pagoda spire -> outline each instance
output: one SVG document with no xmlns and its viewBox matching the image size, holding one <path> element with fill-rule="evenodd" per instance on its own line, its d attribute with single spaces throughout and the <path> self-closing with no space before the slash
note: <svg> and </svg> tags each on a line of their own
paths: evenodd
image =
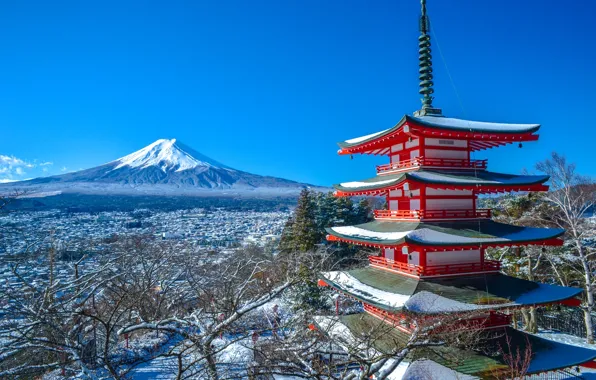
<svg viewBox="0 0 596 380">
<path fill-rule="evenodd" d="M 420 87 L 419 92 L 422 96 L 422 109 L 414 114 L 417 116 L 433 115 L 437 116 L 441 115 L 441 110 L 432 107 L 432 102 L 434 98 L 432 95 L 434 93 L 433 84 L 434 86 L 433 76 L 430 34 L 430 24 L 426 9 L 426 0 L 421 0 L 421 13 L 419 26 L 420 30 L 420 35 L 418 39 L 419 43 L 419 71 Z"/>
</svg>

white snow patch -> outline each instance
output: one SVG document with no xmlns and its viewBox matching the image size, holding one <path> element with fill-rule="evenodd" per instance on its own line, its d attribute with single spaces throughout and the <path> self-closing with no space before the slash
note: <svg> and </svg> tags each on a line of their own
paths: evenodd
<svg viewBox="0 0 596 380">
<path fill-rule="evenodd" d="M 419 313 L 435 314 L 449 312 L 464 312 L 494 309 L 496 305 L 480 305 L 472 303 L 466 303 L 454 300 L 426 291 L 421 291 L 411 295 L 399 294 L 379 289 L 363 283 L 348 273 L 340 271 L 323 272 L 322 276 L 337 285 L 340 289 L 379 305 L 391 308 L 398 308 L 403 307 L 411 311 Z M 506 307 L 537 304 L 570 298 L 576 294 L 578 289 L 545 284 L 539 284 L 538 288 L 523 294 L 513 301 L 498 305 L 498 307 Z"/>
<path fill-rule="evenodd" d="M 443 127 L 454 129 L 471 130 L 469 129 L 477 130 L 501 132 L 519 132 L 528 131 L 540 126 L 539 124 L 518 124 L 498 123 L 474 121 L 453 118 L 430 116 L 422 116 L 414 118 L 422 121 Z"/>
<path fill-rule="evenodd" d="M 410 299 L 405 304 L 406 308 L 411 311 L 421 313 L 459 312 L 470 311 L 486 308 L 494 308 L 494 305 L 482 305 L 468 304 L 453 300 L 447 298 L 427 291 L 421 291 L 410 297 Z"/>
<path fill-rule="evenodd" d="M 403 380 L 465 380 L 478 379 L 478 377 L 463 374 L 448 368 L 431 360 L 426 359 L 422 359 L 411 363 L 401 378 Z"/>
<path fill-rule="evenodd" d="M 327 272 L 321 273 L 324 277 L 349 291 L 354 295 L 358 295 L 368 300 L 391 307 L 396 308 L 402 307 L 410 297 L 407 295 L 403 295 L 384 291 L 362 283 L 354 277 L 347 273 L 340 271 L 336 271 L 334 272 Z"/>
<path fill-rule="evenodd" d="M 144 148 L 115 161 L 118 165 L 114 169 L 118 169 L 126 166 L 134 168 L 145 168 L 153 166 L 159 167 L 162 171 L 173 170 L 177 172 L 195 168 L 197 167 L 218 168 L 213 162 L 199 160 L 184 150 L 176 143 L 176 139 L 160 139 Z"/>
<path fill-rule="evenodd" d="M 394 232 L 380 232 L 363 229 L 355 226 L 343 226 L 341 227 L 332 227 L 332 230 L 340 234 L 357 238 L 373 238 L 381 240 L 398 240 L 403 238 L 414 231 Z"/>
<path fill-rule="evenodd" d="M 432 243 L 442 244 L 449 243 L 461 243 L 459 244 L 476 243 L 508 242 L 515 241 L 528 241 L 537 240 L 554 236 L 553 229 L 548 229 L 534 228 L 528 227 L 516 232 L 499 237 L 493 237 L 481 238 L 461 236 L 438 231 L 428 228 L 421 228 L 416 230 L 397 232 L 382 232 L 369 230 L 354 226 L 344 226 L 342 227 L 331 227 L 333 231 L 339 234 L 356 238 L 364 238 L 362 239 L 372 238 L 378 240 L 399 240 L 407 237 L 412 240 L 427 244 Z"/>
<path fill-rule="evenodd" d="M 393 128 L 388 128 L 390 129 L 382 130 L 382 131 L 363 136 L 347 140 L 346 139 L 344 143 L 353 144 L 359 143 L 383 134 Z"/>
<path fill-rule="evenodd" d="M 354 181 L 350 182 L 340 183 L 340 186 L 347 188 L 353 188 L 378 186 L 393 183 L 391 182 L 396 182 L 399 180 L 397 179 L 391 179 L 387 180 L 384 180 L 372 182 L 368 182 Z"/>
<path fill-rule="evenodd" d="M 535 335 L 542 338 L 561 343 L 568 344 L 574 346 L 587 348 L 591 349 L 596 350 L 596 344 L 591 344 L 587 343 L 585 338 L 582 338 L 577 336 L 556 332 L 544 330 L 538 333 L 534 334 Z"/>
</svg>

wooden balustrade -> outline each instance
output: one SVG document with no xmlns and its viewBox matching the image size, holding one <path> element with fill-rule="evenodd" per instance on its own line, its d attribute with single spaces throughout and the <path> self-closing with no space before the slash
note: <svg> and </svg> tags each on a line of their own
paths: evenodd
<svg viewBox="0 0 596 380">
<path fill-rule="evenodd" d="M 421 220 L 444 219 L 470 219 L 491 218 L 492 214 L 490 209 L 478 209 L 474 210 L 466 209 L 456 209 L 452 210 L 375 210 L 374 213 L 376 219 L 410 219 Z"/>
<path fill-rule="evenodd" d="M 369 256 L 369 262 L 374 266 L 378 266 L 397 271 L 414 275 L 414 276 L 423 277 L 454 275 L 458 275 L 470 273 L 489 272 L 498 272 L 501 268 L 501 262 L 494 260 L 485 260 L 481 263 L 463 263 L 423 266 L 410 264 L 388 260 L 384 257 L 378 256 Z M 445 255 L 449 254 L 447 251 Z"/>
<path fill-rule="evenodd" d="M 511 316 L 497 312 L 491 311 L 488 314 L 471 318 L 466 318 L 462 315 L 462 319 L 455 320 L 451 323 L 446 324 L 443 328 L 437 328 L 435 332 L 451 332 L 463 329 L 482 329 L 486 328 L 506 326 L 511 324 Z M 403 313 L 393 313 L 365 303 L 362 304 L 365 311 L 388 323 L 389 323 L 403 331 L 411 332 L 414 326 L 408 318 Z M 432 324 L 434 319 L 432 317 L 425 322 Z"/>
<path fill-rule="evenodd" d="M 417 157 L 412 159 L 377 166 L 377 173 L 381 175 L 399 171 L 422 167 L 428 167 L 452 169 L 468 169 L 485 170 L 487 167 L 487 159 L 481 160 L 456 159 L 448 158 L 433 158 Z"/>
<path fill-rule="evenodd" d="M 412 274 L 418 276 L 422 273 L 423 268 L 421 266 L 410 264 L 392 261 L 388 260 L 384 257 L 376 256 L 369 256 L 369 260 L 372 265 L 379 265 L 385 267 L 389 269 L 398 271 Z"/>
</svg>

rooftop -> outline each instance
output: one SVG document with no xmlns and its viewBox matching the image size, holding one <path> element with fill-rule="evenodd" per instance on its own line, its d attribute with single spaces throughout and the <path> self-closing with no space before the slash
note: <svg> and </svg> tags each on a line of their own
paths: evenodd
<svg viewBox="0 0 596 380">
<path fill-rule="evenodd" d="M 406 358 L 411 364 L 423 361 L 432 361 L 461 374 L 481 377 L 494 376 L 495 371 L 508 369 L 504 357 L 509 351 L 510 347 L 520 350 L 521 355 L 525 355 L 527 345 L 531 346 L 532 358 L 527 373 L 532 374 L 566 368 L 583 364 L 596 359 L 596 351 L 586 348 L 573 346 L 541 338 L 509 327 L 484 332 L 480 338 L 481 343 L 476 348 L 443 346 L 422 348 L 414 351 Z M 390 330 L 379 328 L 381 321 L 366 313 L 360 313 L 333 318 L 327 317 L 316 317 L 317 326 L 329 334 L 329 325 L 337 332 L 351 336 L 351 341 L 358 341 L 360 337 L 369 337 L 377 331 L 381 333 L 374 339 L 368 339 L 378 351 L 386 353 L 395 352 L 396 348 L 405 344 L 409 338 L 409 334 L 394 329 Z"/>
<path fill-rule="evenodd" d="M 545 175 L 515 175 L 498 173 L 481 170 L 473 172 L 457 170 L 439 171 L 419 169 L 421 170 L 382 175 L 359 181 L 346 182 L 334 185 L 339 195 L 356 195 L 360 193 L 371 193 L 380 194 L 395 189 L 401 188 L 406 183 L 412 182 L 420 184 L 434 185 L 430 187 L 439 188 L 472 189 L 480 193 L 486 193 L 504 191 L 544 191 L 549 189 L 542 184 L 550 178 Z"/>
<path fill-rule="evenodd" d="M 346 153 L 353 148 L 364 148 L 368 145 L 373 144 L 407 135 L 435 137 L 446 137 L 468 139 L 475 141 L 499 141 L 500 143 L 487 146 L 472 143 L 472 149 L 477 150 L 512 142 L 536 140 L 538 136 L 533 134 L 540 128 L 540 124 L 525 124 L 497 123 L 474 121 L 438 116 L 416 116 L 405 115 L 394 127 L 363 136 L 346 140 L 338 143 L 341 149 L 340 153 Z"/>
<path fill-rule="evenodd" d="M 538 283 L 497 273 L 446 278 L 419 279 L 403 276 L 369 266 L 348 271 L 337 271 L 320 273 L 323 281 L 334 288 L 348 294 L 361 301 L 387 311 L 407 311 L 419 314 L 436 314 L 456 312 L 469 312 L 483 310 L 492 310 L 561 302 L 581 294 L 583 289 Z"/>
<path fill-rule="evenodd" d="M 563 242 L 557 238 L 564 234 L 564 230 L 560 229 L 525 227 L 500 223 L 485 219 L 471 221 L 435 222 L 414 222 L 374 221 L 354 226 L 332 227 L 325 229 L 330 236 L 330 240 L 340 240 L 356 244 L 381 247 L 398 246 L 404 244 L 416 246 L 457 247 L 468 246 L 491 246 L 524 244 L 551 245 L 559 245 Z"/>
</svg>

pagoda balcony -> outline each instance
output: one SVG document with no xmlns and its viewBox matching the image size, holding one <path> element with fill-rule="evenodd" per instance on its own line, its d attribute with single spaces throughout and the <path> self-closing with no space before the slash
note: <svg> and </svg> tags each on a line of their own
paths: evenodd
<svg viewBox="0 0 596 380">
<path fill-rule="evenodd" d="M 491 209 L 478 209 L 474 210 L 466 209 L 455 209 L 451 210 L 375 210 L 374 213 L 375 219 L 401 220 L 416 221 L 447 220 L 470 219 L 490 219 L 492 215 Z"/>
<path fill-rule="evenodd" d="M 511 316 L 493 311 L 489 311 L 486 315 L 479 316 L 472 318 L 463 318 L 455 323 L 455 324 L 451 323 L 443 327 L 443 331 L 439 328 L 437 332 L 446 332 L 455 331 L 463 329 L 483 329 L 507 326 L 511 325 Z M 403 331 L 412 332 L 415 327 L 405 315 L 398 313 L 392 313 L 387 311 L 365 303 L 363 303 L 363 309 L 370 314 L 386 322 Z"/>
<path fill-rule="evenodd" d="M 410 264 L 388 260 L 384 257 L 376 256 L 369 256 L 369 261 L 371 265 L 377 268 L 389 270 L 420 278 L 429 277 L 455 276 L 479 273 L 499 272 L 501 268 L 501 261 L 491 260 L 486 260 L 476 263 L 460 263 L 440 265 L 424 266 Z"/>
<path fill-rule="evenodd" d="M 446 158 L 430 158 L 418 157 L 413 159 L 377 166 L 377 174 L 381 175 L 388 174 L 420 168 L 460 169 L 466 169 L 485 170 L 487 167 L 487 159 L 481 160 L 456 159 Z"/>
</svg>

